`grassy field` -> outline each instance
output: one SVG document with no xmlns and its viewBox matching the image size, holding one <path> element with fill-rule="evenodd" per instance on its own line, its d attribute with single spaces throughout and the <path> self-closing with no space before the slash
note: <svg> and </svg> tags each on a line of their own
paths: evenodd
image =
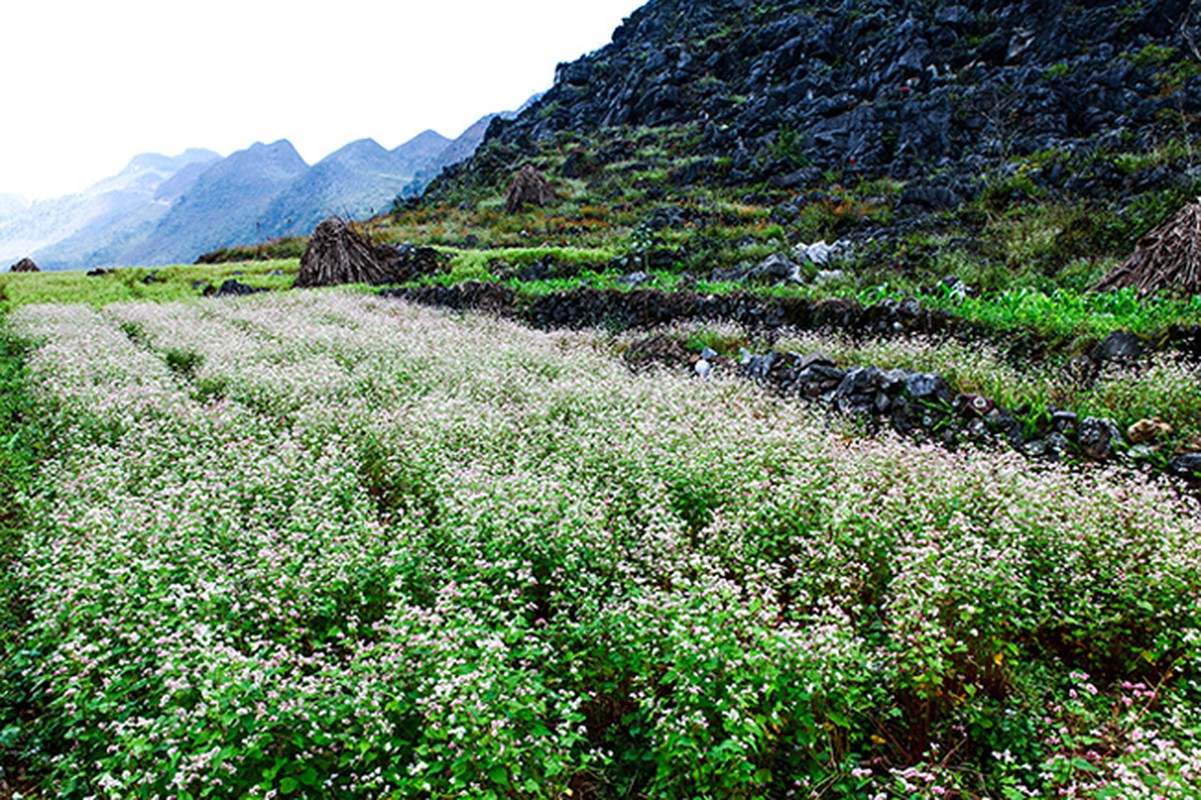
<svg viewBox="0 0 1201 800">
<path fill-rule="evenodd" d="M 279 289 L 290 287 L 299 267 L 299 259 L 237 262 L 218 265 L 177 265 L 152 269 L 132 267 L 113 270 L 102 275 L 90 276 L 80 271 L 0 274 L 0 311 L 35 303 L 84 303 L 99 307 L 112 303 L 142 300 L 157 302 L 177 301 L 201 296 L 205 284 L 217 287 L 224 281 L 231 278 L 252 286 Z"/>
<path fill-rule="evenodd" d="M 537 332 L 483 317 L 449 315 L 339 290 L 157 304 L 21 305 L 7 315 L 10 421 L 35 421 L 41 438 L 11 448 L 36 459 L 37 470 L 18 469 L 5 586 L 16 594 L 0 747 L 43 778 L 43 796 L 125 798 L 278 797 L 450 798 L 1067 797 L 1193 797 L 1201 778 L 1201 507 L 1169 481 L 1098 469 L 1034 466 L 1014 454 L 920 448 L 886 435 L 875 439 L 741 382 L 628 371 L 607 334 Z M 945 351 L 946 344 L 860 343 L 800 338 L 796 350 L 870 347 L 874 358 L 960 364 L 963 376 L 985 375 L 990 355 Z"/>
</svg>

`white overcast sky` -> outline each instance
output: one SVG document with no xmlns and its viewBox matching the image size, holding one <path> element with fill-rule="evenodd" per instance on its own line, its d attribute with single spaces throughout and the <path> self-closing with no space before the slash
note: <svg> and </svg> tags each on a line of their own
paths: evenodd
<svg viewBox="0 0 1201 800">
<path fill-rule="evenodd" d="M 12 0 L 0 12 L 0 193 L 44 197 L 77 191 L 119 170 L 136 154 L 150 151 L 174 156 L 189 147 L 205 147 L 225 155 L 258 142 L 288 138 L 310 164 L 350 141 L 370 136 L 389 149 L 430 127 L 452 139 L 485 113 L 516 108 L 531 95 L 551 87 L 555 66 L 609 43 L 614 28 L 646 0 L 414 0 L 308 2 L 293 0 Z"/>
</svg>

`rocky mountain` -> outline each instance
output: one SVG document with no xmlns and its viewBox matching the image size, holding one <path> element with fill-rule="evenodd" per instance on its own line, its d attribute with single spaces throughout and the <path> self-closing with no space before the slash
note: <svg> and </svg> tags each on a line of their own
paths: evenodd
<svg viewBox="0 0 1201 800">
<path fill-rule="evenodd" d="M 494 119 L 512 119 L 534 103 L 542 95 L 536 95 L 531 98 L 517 111 L 510 111 L 488 114 L 476 121 L 455 139 L 444 146 L 424 169 L 418 170 L 414 177 L 398 194 L 400 198 L 411 198 L 420 195 L 432 180 L 445 168 L 463 161 L 471 156 L 483 141 L 491 124 Z"/>
<path fill-rule="evenodd" d="M 798 191 L 883 177 L 906 183 L 902 205 L 927 210 L 952 207 L 984 190 L 984 180 L 1015 169 L 1016 157 L 1029 160 L 1021 177 L 1048 191 L 1107 200 L 1124 188 L 1170 184 L 1192 165 L 1181 162 L 1074 169 L 1074 154 L 1106 148 L 1148 152 L 1175 138 L 1186 141 L 1201 105 L 1201 4 L 1180 0 L 1101 2 L 966 0 L 957 3 L 920 0 L 846 0 L 834 3 L 787 0 L 650 0 L 617 30 L 610 45 L 558 68 L 554 87 L 515 120 L 492 122 L 485 142 L 472 158 L 438 177 L 425 196 L 432 202 L 495 192 L 523 161 L 543 159 L 555 148 L 579 151 L 569 171 L 577 177 L 631 157 L 630 132 L 675 129 L 686 133 L 673 139 L 671 185 L 710 183 Z"/>
<path fill-rule="evenodd" d="M 135 157 L 123 171 L 77 194 L 31 203 L 14 196 L 0 195 L 0 262 L 31 256 L 45 269 L 75 269 L 136 264 L 150 266 L 195 260 L 200 254 L 222 247 L 293 235 L 307 235 L 321 219 L 334 214 L 357 219 L 388 208 L 397 194 L 418 192 L 450 160 L 469 156 L 482 138 L 487 122 L 482 120 L 453 141 L 429 129 L 390 151 L 369 139 L 352 142 L 310 167 L 287 140 L 255 145 L 224 158 L 208 150 L 190 150 L 174 158 L 146 153 Z"/>
<path fill-rule="evenodd" d="M 288 140 L 280 140 L 269 144 L 258 143 L 217 162 L 198 176 L 189 191 L 183 193 L 154 228 L 145 241 L 129 250 L 124 260 L 129 263 L 153 265 L 189 261 L 205 250 L 241 242 L 252 232 L 261 232 L 267 211 L 273 201 L 310 169 Z"/>
<path fill-rule="evenodd" d="M 430 129 L 389 152 L 372 139 L 358 140 L 347 145 L 323 159 L 297 179 L 272 201 L 265 214 L 261 234 L 268 237 L 309 234 L 322 219 L 333 215 L 353 219 L 372 215 L 389 207 L 392 201 L 418 175 L 430 171 L 440 164 L 438 157 L 452 141 Z"/>
</svg>

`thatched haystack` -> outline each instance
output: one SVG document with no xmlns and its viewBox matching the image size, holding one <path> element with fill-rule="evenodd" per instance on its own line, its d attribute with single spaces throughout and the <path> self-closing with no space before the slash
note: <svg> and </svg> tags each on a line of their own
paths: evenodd
<svg viewBox="0 0 1201 800">
<path fill-rule="evenodd" d="M 397 254 L 394 248 L 369 242 L 352 229 L 346 221 L 331 217 L 318 224 L 302 257 L 299 273 L 293 286 L 302 288 L 358 283 L 374 285 L 397 282 L 392 266 Z"/>
<path fill-rule="evenodd" d="M 24 258 L 10 267 L 10 272 L 15 273 L 36 273 L 41 271 L 39 267 L 29 258 Z"/>
<path fill-rule="evenodd" d="M 1201 198 L 1196 202 L 1188 204 L 1163 224 L 1147 234 L 1139 241 L 1135 251 L 1128 259 L 1114 269 L 1094 287 L 1095 291 L 1105 292 L 1133 286 L 1141 295 L 1163 292 L 1174 294 L 1193 295 L 1201 294 Z"/>
<path fill-rule="evenodd" d="M 539 207 L 546 206 L 556 198 L 553 188 L 543 174 L 530 164 L 526 164 L 512 180 L 506 192 L 505 201 L 505 213 L 521 213 L 527 204 Z"/>
</svg>

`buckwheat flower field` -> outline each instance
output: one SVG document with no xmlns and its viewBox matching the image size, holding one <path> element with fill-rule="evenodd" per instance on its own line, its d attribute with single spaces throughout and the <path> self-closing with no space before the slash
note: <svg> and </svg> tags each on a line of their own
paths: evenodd
<svg viewBox="0 0 1201 800">
<path fill-rule="evenodd" d="M 471 798 L 1048 797 L 1197 798 L 1201 784 L 1201 507 L 1171 483 L 1112 471 L 1035 467 L 1014 454 L 945 450 L 851 435 L 816 410 L 768 396 L 747 382 L 630 373 L 596 336 L 541 333 L 483 317 L 453 316 L 352 293 L 301 293 L 185 304 L 22 308 L 9 323 L 35 345 L 29 370 L 53 446 L 24 505 L 32 521 L 20 567 L 33 616 L 26 646 L 41 705 L 39 747 L 59 796 L 84 798 Z"/>
</svg>

